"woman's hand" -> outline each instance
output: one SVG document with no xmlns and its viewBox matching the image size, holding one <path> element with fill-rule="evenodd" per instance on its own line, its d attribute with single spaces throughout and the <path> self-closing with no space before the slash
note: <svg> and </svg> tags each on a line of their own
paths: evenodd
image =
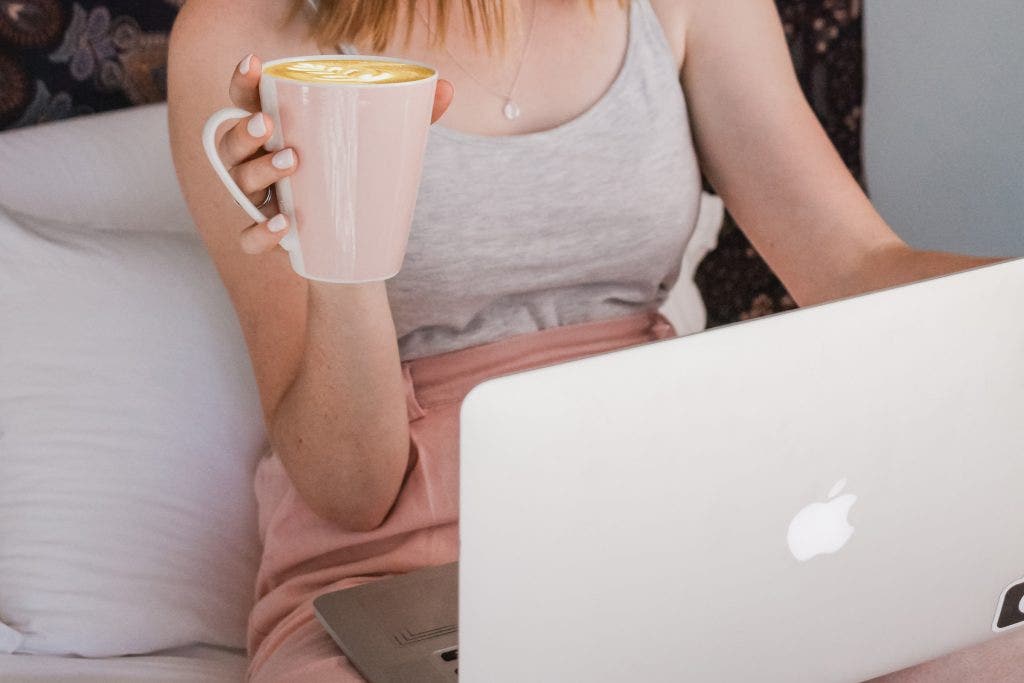
<svg viewBox="0 0 1024 683">
<path fill-rule="evenodd" d="M 273 153 L 264 152 L 262 148 L 273 132 L 273 121 L 261 112 L 258 87 L 262 64 L 255 55 L 247 55 L 235 68 L 229 87 L 229 95 L 235 106 L 255 112 L 252 116 L 236 121 L 221 137 L 218 144 L 218 152 L 233 179 L 255 205 L 262 203 L 270 186 L 295 172 L 299 160 L 293 149 L 287 147 Z M 274 248 L 286 233 L 288 219 L 278 212 L 277 201 L 275 197 L 266 207 L 273 216 L 267 221 L 251 225 L 240 233 L 241 250 L 251 254 L 259 254 Z M 452 100 L 453 88 L 449 81 L 438 79 L 432 116 L 432 123 L 442 116 Z"/>
</svg>

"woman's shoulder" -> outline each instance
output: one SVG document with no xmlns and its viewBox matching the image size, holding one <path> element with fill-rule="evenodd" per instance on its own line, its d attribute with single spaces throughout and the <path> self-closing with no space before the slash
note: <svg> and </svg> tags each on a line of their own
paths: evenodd
<svg viewBox="0 0 1024 683">
<path fill-rule="evenodd" d="M 170 69 L 173 62 L 185 63 L 193 69 L 202 69 L 205 60 L 211 68 L 222 69 L 225 60 L 232 65 L 248 53 L 255 53 L 263 62 L 282 57 L 319 51 L 310 35 L 309 12 L 305 11 L 289 17 L 292 0 L 188 0 L 177 15 L 170 34 L 168 59 Z"/>
</svg>

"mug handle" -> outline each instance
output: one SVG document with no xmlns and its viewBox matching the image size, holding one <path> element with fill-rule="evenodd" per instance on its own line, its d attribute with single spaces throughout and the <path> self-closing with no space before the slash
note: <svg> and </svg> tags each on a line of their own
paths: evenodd
<svg viewBox="0 0 1024 683">
<path fill-rule="evenodd" d="M 224 121 L 249 117 L 253 113 L 243 109 L 231 107 L 219 110 L 209 117 L 204 126 L 202 136 L 203 148 L 210 163 L 221 181 L 228 190 L 237 204 L 257 223 L 265 222 L 269 219 L 257 208 L 241 190 L 228 172 L 216 149 L 215 138 L 216 130 Z M 280 240 L 279 245 L 289 252 L 297 248 L 297 238 L 294 226 L 289 226 L 289 232 Z"/>
</svg>

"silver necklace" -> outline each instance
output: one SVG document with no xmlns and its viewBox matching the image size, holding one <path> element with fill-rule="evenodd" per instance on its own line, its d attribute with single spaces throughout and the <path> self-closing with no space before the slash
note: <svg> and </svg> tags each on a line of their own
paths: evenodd
<svg viewBox="0 0 1024 683">
<path fill-rule="evenodd" d="M 533 8 L 529 28 L 514 79 L 507 93 L 496 91 L 483 83 L 470 71 L 457 60 L 453 54 L 443 45 L 445 51 L 454 63 L 482 88 L 504 101 L 504 105 L 502 111 L 505 118 L 511 121 L 519 117 L 520 113 L 520 108 L 513 98 L 514 92 L 530 41 L 533 31 L 537 10 L 535 1 Z M 431 38 L 434 38 L 429 23 L 417 6 L 416 11 L 424 21 Z"/>
</svg>

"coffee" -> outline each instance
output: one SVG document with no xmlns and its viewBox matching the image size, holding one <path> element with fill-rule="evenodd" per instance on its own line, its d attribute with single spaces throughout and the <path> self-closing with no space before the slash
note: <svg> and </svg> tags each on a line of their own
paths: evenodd
<svg viewBox="0 0 1024 683">
<path fill-rule="evenodd" d="M 322 60 L 300 60 L 273 65 L 265 70 L 266 75 L 301 81 L 325 83 L 352 84 L 383 84 L 398 83 L 421 80 L 434 75 L 434 71 L 428 68 L 406 63 L 369 60 L 350 60 L 324 59 Z"/>
</svg>

